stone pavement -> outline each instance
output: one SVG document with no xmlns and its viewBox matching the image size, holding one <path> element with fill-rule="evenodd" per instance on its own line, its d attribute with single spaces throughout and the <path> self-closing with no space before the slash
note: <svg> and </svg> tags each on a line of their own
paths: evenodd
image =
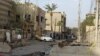
<svg viewBox="0 0 100 56">
<path fill-rule="evenodd" d="M 57 45 L 53 47 L 50 52 L 50 56 L 95 56 L 89 49 L 89 47 L 85 46 L 66 46 L 62 48 L 59 48 Z"/>
<path fill-rule="evenodd" d="M 0 42 L 0 52 L 4 53 L 2 52 L 7 53 L 11 51 L 11 47 L 6 43 Z"/>
</svg>

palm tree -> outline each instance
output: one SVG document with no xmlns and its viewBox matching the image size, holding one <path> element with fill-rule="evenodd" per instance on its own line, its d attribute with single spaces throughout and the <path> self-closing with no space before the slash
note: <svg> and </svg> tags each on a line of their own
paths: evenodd
<svg viewBox="0 0 100 56">
<path fill-rule="evenodd" d="M 46 8 L 49 13 L 50 11 L 51 21 L 51 32 L 53 32 L 52 20 L 53 15 L 53 11 L 57 8 L 56 4 L 52 3 L 51 5 L 49 4 L 48 3 L 45 7 L 45 10 Z M 53 35 L 52 34 L 52 36 L 53 36 Z"/>
<path fill-rule="evenodd" d="M 58 21 L 57 26 L 59 26 L 59 33 L 61 31 L 62 23 L 62 21 Z"/>
<path fill-rule="evenodd" d="M 59 32 L 62 32 L 62 25 L 63 25 L 62 21 L 58 21 L 57 26 L 59 26 Z M 61 34 L 60 37 L 59 39 L 61 39 Z"/>
<path fill-rule="evenodd" d="M 22 0 L 11 0 L 17 3 L 18 3 Z"/>
</svg>

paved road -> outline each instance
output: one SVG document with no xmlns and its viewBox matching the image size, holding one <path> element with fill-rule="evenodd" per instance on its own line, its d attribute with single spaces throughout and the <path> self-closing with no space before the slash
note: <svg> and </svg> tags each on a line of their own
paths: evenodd
<svg viewBox="0 0 100 56">
<path fill-rule="evenodd" d="M 60 49 L 57 45 L 53 47 L 50 52 L 50 56 L 96 56 L 94 55 L 93 54 L 89 49 L 89 47 L 85 46 L 68 46 L 61 48 Z"/>
<path fill-rule="evenodd" d="M 32 53 L 40 51 L 43 52 L 47 51 L 50 47 L 49 45 L 53 43 L 49 42 L 42 42 L 36 41 L 32 41 L 30 45 L 22 47 L 18 47 L 18 48 L 12 50 L 12 55 L 18 55 L 16 56 L 21 55 L 23 55 L 32 54 Z"/>
</svg>

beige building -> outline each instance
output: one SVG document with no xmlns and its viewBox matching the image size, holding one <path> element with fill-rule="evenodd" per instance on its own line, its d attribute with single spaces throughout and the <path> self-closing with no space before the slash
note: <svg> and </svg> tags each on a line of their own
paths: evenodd
<svg viewBox="0 0 100 56">
<path fill-rule="evenodd" d="M 46 12 L 45 17 L 46 21 L 46 25 L 45 32 L 47 35 L 51 36 L 51 31 L 53 34 L 53 37 L 51 38 L 56 39 L 60 39 L 58 40 L 63 39 L 65 38 L 62 36 L 64 36 L 63 32 L 65 31 L 66 23 L 66 17 L 65 13 L 57 12 L 53 12 L 52 15 L 52 26 L 51 23 L 51 17 L 50 12 Z M 51 30 L 51 25 L 52 27 L 53 32 Z M 61 36 L 63 37 L 60 37 Z"/>
<path fill-rule="evenodd" d="M 40 8 L 37 6 L 31 3 L 27 3 L 25 4 L 21 3 L 17 3 L 16 8 L 16 21 L 17 21 L 21 20 L 19 21 L 23 22 L 24 26 L 23 27 L 27 33 L 28 29 L 29 30 L 33 32 L 34 32 L 35 35 L 39 35 L 40 36 L 44 30 L 45 24 L 45 20 L 44 15 L 45 17 L 45 11 Z"/>
<path fill-rule="evenodd" d="M 53 12 L 52 20 L 52 24 L 53 32 L 59 32 L 57 33 L 62 32 L 65 30 L 66 20 L 66 15 L 64 13 L 58 12 Z M 45 30 L 50 31 L 51 31 L 51 19 L 50 12 L 46 12 L 45 19 L 46 17 L 46 26 Z"/>
<path fill-rule="evenodd" d="M 0 28 L 5 28 L 6 26 L 6 28 L 10 26 L 10 22 L 12 19 L 13 21 L 15 17 L 14 14 L 14 5 L 15 5 L 13 1 L 11 0 L 0 0 Z"/>
</svg>

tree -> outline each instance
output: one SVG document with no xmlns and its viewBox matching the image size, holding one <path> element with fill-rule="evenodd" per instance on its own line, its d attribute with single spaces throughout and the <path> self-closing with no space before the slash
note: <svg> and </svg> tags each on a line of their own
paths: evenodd
<svg viewBox="0 0 100 56">
<path fill-rule="evenodd" d="M 53 32 L 52 22 L 53 12 L 57 7 L 56 4 L 52 3 L 51 5 L 47 4 L 45 7 L 45 8 L 49 13 L 50 11 L 51 21 L 51 32 Z"/>
<path fill-rule="evenodd" d="M 59 26 L 59 32 L 62 33 L 62 24 L 63 26 L 62 21 L 58 21 L 57 26 Z M 60 33 L 59 39 L 61 39 L 61 35 Z"/>
<path fill-rule="evenodd" d="M 62 25 L 62 21 L 58 21 L 57 26 L 59 26 L 59 32 L 60 32 Z"/>
<path fill-rule="evenodd" d="M 93 22 L 95 18 L 95 16 L 89 15 L 91 16 L 87 16 L 85 20 L 82 22 L 80 27 L 81 29 L 81 36 L 84 38 L 86 35 L 86 25 L 90 26 L 94 26 L 94 22 Z"/>
<path fill-rule="evenodd" d="M 18 3 L 22 0 L 13 0 L 14 2 Z"/>
</svg>

